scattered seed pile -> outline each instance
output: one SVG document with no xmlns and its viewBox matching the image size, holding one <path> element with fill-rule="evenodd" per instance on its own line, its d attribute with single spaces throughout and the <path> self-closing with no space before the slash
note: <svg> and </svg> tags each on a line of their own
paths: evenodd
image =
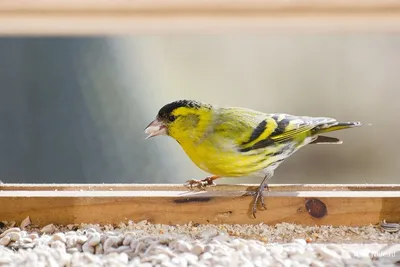
<svg viewBox="0 0 400 267">
<path fill-rule="evenodd" d="M 201 225 L 191 224 L 171 226 L 150 223 L 144 221 L 137 223 L 121 224 L 117 226 L 79 225 L 56 226 L 51 224 L 39 229 L 30 224 L 22 229 L 12 224 L 5 224 L 0 230 L 0 266 L 140 266 L 145 267 L 158 266 L 162 267 L 183 266 L 320 266 L 395 266 L 400 263 L 400 232 L 392 230 L 388 232 L 381 228 L 373 226 L 365 227 L 303 227 L 296 225 L 283 223 L 272 226 L 262 224 L 256 225 Z"/>
</svg>

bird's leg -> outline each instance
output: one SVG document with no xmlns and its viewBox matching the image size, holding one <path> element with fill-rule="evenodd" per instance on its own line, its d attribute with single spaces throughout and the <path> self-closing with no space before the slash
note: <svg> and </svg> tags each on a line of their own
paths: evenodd
<svg viewBox="0 0 400 267">
<path fill-rule="evenodd" d="M 194 186 L 200 189 L 204 189 L 207 187 L 211 186 L 215 186 L 214 180 L 215 180 L 221 177 L 216 175 L 211 175 L 202 180 L 188 180 L 185 185 L 189 188 L 192 189 Z"/>
<path fill-rule="evenodd" d="M 264 201 L 263 192 L 265 188 L 268 192 L 269 190 L 270 192 L 268 184 L 266 182 L 262 187 L 261 184 L 257 191 L 261 191 L 260 195 L 261 193 L 259 200 L 260 198 L 260 202 L 263 208 L 266 209 L 267 209 L 267 208 Z M 252 215 L 255 216 L 255 214 Z"/>
<path fill-rule="evenodd" d="M 252 214 L 256 219 L 256 214 L 258 202 L 260 202 L 260 203 L 264 209 L 267 209 L 265 203 L 263 193 L 266 188 L 268 192 L 269 190 L 269 188 L 267 183 L 268 179 L 272 177 L 272 174 L 267 174 L 264 178 L 257 190 L 254 192 L 250 192 L 246 195 L 253 195 L 254 197 L 252 208 Z"/>
</svg>

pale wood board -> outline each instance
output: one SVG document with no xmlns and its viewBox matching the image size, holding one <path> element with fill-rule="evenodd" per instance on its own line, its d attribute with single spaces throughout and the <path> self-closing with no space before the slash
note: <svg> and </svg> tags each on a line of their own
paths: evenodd
<svg viewBox="0 0 400 267">
<path fill-rule="evenodd" d="M 69 191 L 80 190 L 88 191 L 92 190 L 101 191 L 107 190 L 122 191 L 131 190 L 129 191 L 150 190 L 163 191 L 170 190 L 180 191 L 189 189 L 182 184 L 102 184 L 16 184 L 18 183 L 12 184 L 8 183 L 6 184 L 0 184 L 0 191 L 13 190 L 19 191 L 20 190 L 34 191 L 38 190 L 43 191 L 50 191 L 54 190 L 61 191 L 65 190 Z M 351 191 L 400 191 L 400 184 L 270 184 L 271 191 Z M 238 191 L 253 191 L 259 186 L 255 184 L 217 184 L 219 186 L 207 188 L 207 191 L 225 191 L 229 190 Z"/>
<path fill-rule="evenodd" d="M 308 0 L 302 1 L 258 1 L 254 0 L 246 1 L 233 0 L 229 1 L 218 0 L 214 1 L 174 1 L 170 0 L 128 1 L 119 0 L 109 1 L 105 0 L 57 1 L 44 0 L 28 1 L 7 0 L 0 2 L 0 34 L 7 35 L 83 35 L 165 33 L 214 33 L 264 31 L 304 31 L 338 31 L 342 32 L 351 31 L 400 31 L 400 2 L 384 0 L 348 1 L 339 0 L 325 1 Z"/>
<path fill-rule="evenodd" d="M 174 224 L 195 223 L 207 223 L 256 224 L 260 223 L 273 224 L 284 222 L 297 223 L 304 225 L 341 225 L 356 226 L 376 224 L 383 220 L 390 222 L 400 222 L 400 185 L 290 185 L 286 186 L 278 185 L 271 186 L 271 192 L 266 194 L 268 210 L 259 210 L 255 219 L 249 214 L 252 196 L 242 196 L 249 188 L 253 189 L 257 185 L 224 185 L 213 187 L 206 191 L 189 192 L 180 185 L 19 185 L 0 185 L 0 220 L 20 222 L 29 215 L 34 224 L 43 225 L 54 223 L 60 224 L 83 223 L 117 224 L 121 222 L 147 220 L 156 223 Z M 311 198 L 315 198 L 324 202 L 327 208 L 327 215 L 321 219 L 317 219 L 310 216 L 305 207 L 305 202 Z"/>
</svg>

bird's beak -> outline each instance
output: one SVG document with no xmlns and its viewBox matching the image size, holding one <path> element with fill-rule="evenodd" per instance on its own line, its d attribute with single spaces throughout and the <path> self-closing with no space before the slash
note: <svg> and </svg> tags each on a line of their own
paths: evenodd
<svg viewBox="0 0 400 267">
<path fill-rule="evenodd" d="M 160 121 L 157 119 L 156 119 L 150 123 L 145 129 L 144 132 L 149 135 L 145 138 L 147 139 L 151 137 L 163 135 L 166 135 L 167 133 L 167 129 L 165 125 Z"/>
</svg>

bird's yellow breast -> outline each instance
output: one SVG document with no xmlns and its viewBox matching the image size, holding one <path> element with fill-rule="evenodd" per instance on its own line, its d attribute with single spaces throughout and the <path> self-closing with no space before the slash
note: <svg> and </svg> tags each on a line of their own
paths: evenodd
<svg viewBox="0 0 400 267">
<path fill-rule="evenodd" d="M 206 140 L 199 145 L 195 145 L 191 142 L 181 143 L 182 148 L 194 163 L 201 169 L 212 174 L 227 177 L 240 177 L 250 175 L 268 166 L 269 159 L 263 154 L 247 154 L 239 153 L 233 146 L 233 144 L 226 144 L 229 143 L 228 139 L 224 145 L 224 149 L 215 145 L 211 140 Z M 230 147 L 232 149 L 226 149 Z"/>
<path fill-rule="evenodd" d="M 259 171 L 268 166 L 269 162 L 265 150 L 243 153 L 238 150 L 238 146 L 245 140 L 249 138 L 254 128 L 265 118 L 265 114 L 238 108 L 230 109 L 208 110 L 196 110 L 196 115 L 200 118 L 195 126 L 188 127 L 188 123 L 177 123 L 175 127 L 170 131 L 170 135 L 177 140 L 186 153 L 195 164 L 201 169 L 212 174 L 227 177 L 238 177 L 250 175 L 255 172 Z M 182 110 L 179 112 L 187 112 L 187 110 Z M 270 127 L 274 126 L 271 122 Z"/>
</svg>

